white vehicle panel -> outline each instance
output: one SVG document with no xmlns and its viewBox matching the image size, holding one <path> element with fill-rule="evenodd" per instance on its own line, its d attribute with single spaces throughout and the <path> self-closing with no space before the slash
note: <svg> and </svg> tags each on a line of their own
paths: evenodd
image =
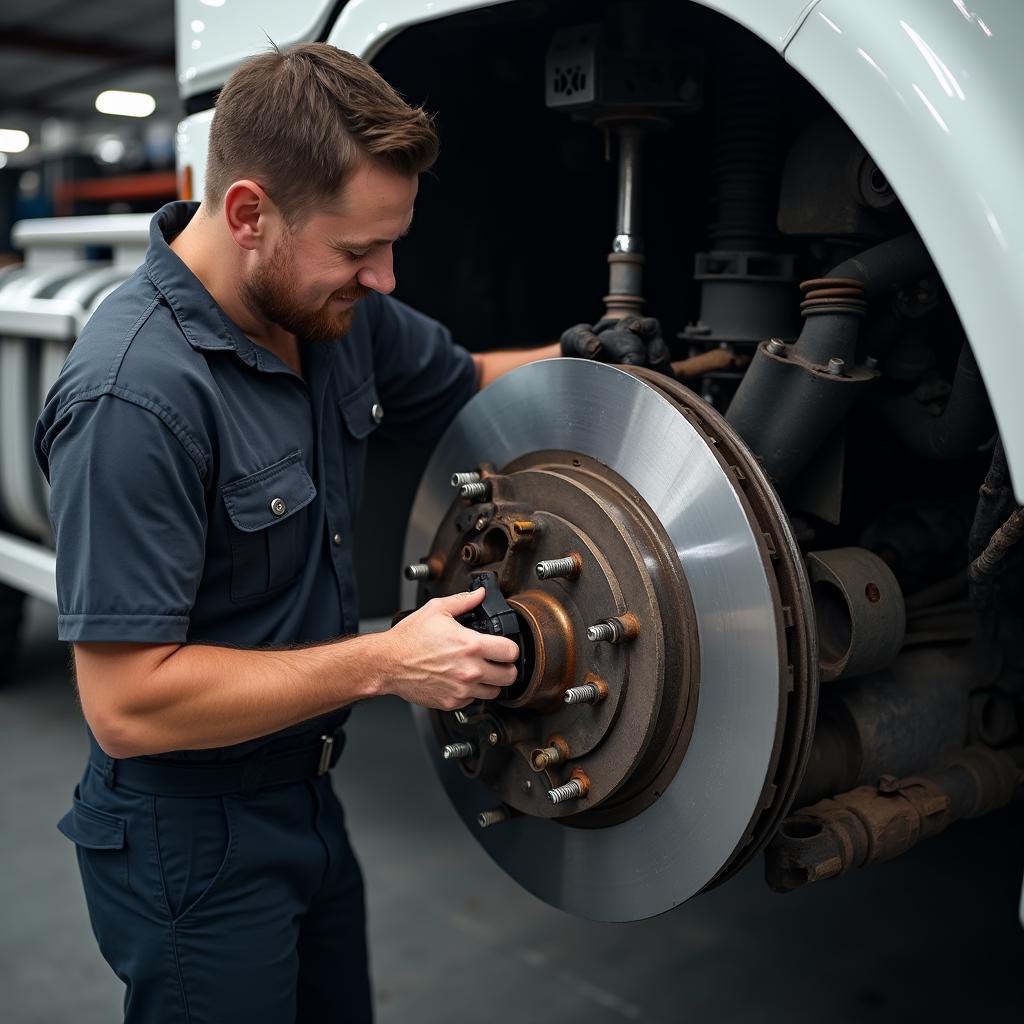
<svg viewBox="0 0 1024 1024">
<path fill-rule="evenodd" d="M 822 0 L 803 24 L 786 51 L 787 60 L 819 91 L 862 142 L 886 175 L 928 247 L 961 318 L 981 370 L 1002 436 L 1018 500 L 1024 495 L 1024 413 L 1017 390 L 1024 375 L 1024 346 L 1020 339 L 1024 313 L 1024 205 L 1020 200 L 1020 176 L 1024 161 L 1024 137 L 1018 112 L 1024 77 L 1019 49 L 1024 33 L 1024 4 L 987 0 Z"/>
<path fill-rule="evenodd" d="M 382 3 L 378 0 L 349 0 L 329 32 L 326 42 L 370 60 L 393 37 L 410 26 L 471 10 L 495 6 L 508 0 L 396 0 L 390 3 Z"/>
<path fill-rule="evenodd" d="M 770 44 L 777 50 L 782 51 L 818 0 L 774 0 L 768 4 L 763 0 L 694 0 L 699 4 L 719 12 L 747 28 Z"/>
<path fill-rule="evenodd" d="M 291 0 L 287 3 L 266 0 L 176 0 L 176 61 L 180 96 L 185 97 L 220 87 L 240 60 L 269 48 L 268 39 L 280 46 L 314 39 L 321 33 L 335 5 L 333 0 Z"/>
</svg>

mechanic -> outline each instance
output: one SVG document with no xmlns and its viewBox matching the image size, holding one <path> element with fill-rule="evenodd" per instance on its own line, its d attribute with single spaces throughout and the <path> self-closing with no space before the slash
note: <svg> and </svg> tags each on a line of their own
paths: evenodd
<svg viewBox="0 0 1024 1024">
<path fill-rule="evenodd" d="M 102 954 L 125 984 L 125 1019 L 130 1022 L 360 1022 L 372 1019 L 364 925 L 363 884 L 328 771 L 338 760 L 350 704 L 387 693 L 425 707 L 452 710 L 495 695 L 515 678 L 516 645 L 507 638 L 481 635 L 455 621 L 481 601 L 483 590 L 430 601 L 387 633 L 359 636 L 352 536 L 367 437 L 377 429 L 420 442 L 435 440 L 476 390 L 517 365 L 560 353 L 645 362 L 653 339 L 636 325 L 574 329 L 560 346 L 470 356 L 440 324 L 394 300 L 393 245 L 410 228 L 419 175 L 434 163 L 438 142 L 428 113 L 408 105 L 364 61 L 328 45 L 311 44 L 257 56 L 238 67 L 216 101 L 203 203 L 171 202 L 153 217 L 146 262 L 97 309 L 75 345 L 43 408 L 36 430 L 36 455 L 51 485 L 51 516 L 56 536 L 59 638 L 72 642 L 78 690 L 90 737 L 90 759 L 59 829 L 75 844 L 91 921 Z"/>
</svg>

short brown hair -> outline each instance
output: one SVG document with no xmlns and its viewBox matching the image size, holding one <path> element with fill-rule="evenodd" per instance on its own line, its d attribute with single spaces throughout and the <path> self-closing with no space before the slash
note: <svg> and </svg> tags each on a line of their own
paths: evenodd
<svg viewBox="0 0 1024 1024">
<path fill-rule="evenodd" d="M 438 156 L 438 140 L 431 116 L 422 108 L 410 106 L 368 63 L 350 53 L 322 42 L 273 50 L 246 60 L 230 75 L 217 100 L 210 132 L 204 199 L 214 207 L 219 206 L 232 182 L 249 177 L 265 188 L 288 222 L 300 220 L 315 203 L 334 198 L 360 161 L 368 160 L 394 172 L 414 176 L 430 168 Z"/>
</svg>

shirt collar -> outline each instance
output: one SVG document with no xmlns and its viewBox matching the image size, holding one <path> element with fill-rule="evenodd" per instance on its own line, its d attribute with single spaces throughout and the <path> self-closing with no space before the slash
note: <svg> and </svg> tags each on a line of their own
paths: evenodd
<svg viewBox="0 0 1024 1024">
<path fill-rule="evenodd" d="M 150 221 L 150 242 L 145 261 L 146 274 L 168 303 L 186 339 L 193 348 L 208 350 L 233 350 L 244 362 L 259 369 L 270 369 L 271 354 L 253 343 L 223 311 L 202 283 L 170 247 L 168 243 L 182 231 L 198 210 L 200 203 L 192 201 L 176 201 L 164 205 Z"/>
</svg>

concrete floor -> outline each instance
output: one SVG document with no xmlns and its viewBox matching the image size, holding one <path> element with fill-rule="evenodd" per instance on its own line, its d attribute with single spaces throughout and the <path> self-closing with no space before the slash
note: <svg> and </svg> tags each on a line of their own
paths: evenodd
<svg viewBox="0 0 1024 1024">
<path fill-rule="evenodd" d="M 538 1020 L 595 1024 L 647 1021 L 668 1024 L 908 1022 L 1021 1020 L 1024 1015 L 1024 936 L 1017 919 L 1024 854 L 1024 817 L 1021 807 L 963 826 L 886 866 L 782 898 L 766 890 L 757 863 L 726 885 L 661 918 L 629 925 L 598 925 L 574 919 L 543 905 L 502 876 L 454 817 L 425 763 L 405 707 L 386 700 L 358 708 L 351 724 L 349 745 L 335 776 L 368 880 L 374 978 L 380 1024 L 479 1024 Z M 90 932 L 71 845 L 53 827 L 66 808 L 85 753 L 84 733 L 66 669 L 66 649 L 54 641 L 53 611 L 33 604 L 23 657 L 16 668 L 0 667 L 0 1020 L 4 1024 L 110 1024 L 120 1018 L 121 987 L 100 958 Z M 387 760 L 363 758 L 372 743 L 387 747 Z"/>
</svg>

